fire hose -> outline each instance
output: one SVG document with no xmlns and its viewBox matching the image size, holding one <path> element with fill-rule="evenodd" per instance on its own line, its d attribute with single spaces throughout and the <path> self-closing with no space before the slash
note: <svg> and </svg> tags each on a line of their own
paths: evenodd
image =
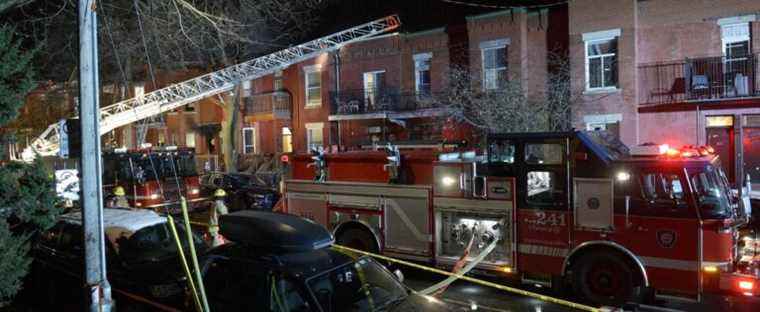
<svg viewBox="0 0 760 312">
<path fill-rule="evenodd" d="M 443 293 L 449 285 L 469 272 L 487 257 L 495 248 L 500 240 L 500 237 L 495 237 L 489 245 L 476 257 L 462 269 L 458 271 L 457 266 L 461 266 L 464 262 L 469 254 L 471 247 L 478 232 L 478 224 L 473 225 L 471 238 L 463 255 L 455 266 L 454 273 L 455 275 L 451 276 L 440 282 L 418 292 L 424 295 L 429 295 L 433 294 L 437 295 Z"/>
</svg>

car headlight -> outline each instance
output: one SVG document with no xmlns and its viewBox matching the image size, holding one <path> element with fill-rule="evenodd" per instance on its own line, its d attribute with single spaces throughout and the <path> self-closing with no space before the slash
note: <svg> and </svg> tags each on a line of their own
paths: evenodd
<svg viewBox="0 0 760 312">
<path fill-rule="evenodd" d="M 197 188 L 192 188 L 188 189 L 188 194 L 191 195 L 198 195 L 200 192 L 201 191 Z"/>
</svg>

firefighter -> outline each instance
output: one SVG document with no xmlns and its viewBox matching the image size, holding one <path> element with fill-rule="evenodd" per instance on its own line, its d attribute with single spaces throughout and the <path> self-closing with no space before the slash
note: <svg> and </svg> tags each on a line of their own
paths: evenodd
<svg viewBox="0 0 760 312">
<path fill-rule="evenodd" d="M 112 208 L 117 207 L 130 207 L 127 199 L 126 198 L 125 192 L 124 188 L 120 186 L 116 186 L 113 190 L 113 194 L 109 202 L 108 206 Z"/>
<path fill-rule="evenodd" d="M 224 215 L 228 213 L 228 209 L 224 202 L 224 197 L 226 196 L 226 192 L 222 188 L 215 190 L 214 197 L 215 199 L 214 206 L 209 212 L 209 234 L 211 238 L 212 242 L 212 246 L 217 246 L 225 243 L 222 237 L 219 233 L 219 222 L 218 220 L 220 215 Z"/>
</svg>

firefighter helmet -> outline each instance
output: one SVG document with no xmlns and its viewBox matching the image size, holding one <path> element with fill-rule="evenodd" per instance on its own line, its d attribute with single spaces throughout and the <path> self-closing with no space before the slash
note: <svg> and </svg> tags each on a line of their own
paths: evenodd
<svg viewBox="0 0 760 312">
<path fill-rule="evenodd" d="M 216 190 L 214 194 L 215 197 L 222 197 L 226 196 L 226 192 L 222 189 L 220 188 Z"/>
<path fill-rule="evenodd" d="M 117 196 L 125 196 L 125 192 L 123 187 L 119 186 L 116 186 L 113 191 L 113 194 Z"/>
</svg>

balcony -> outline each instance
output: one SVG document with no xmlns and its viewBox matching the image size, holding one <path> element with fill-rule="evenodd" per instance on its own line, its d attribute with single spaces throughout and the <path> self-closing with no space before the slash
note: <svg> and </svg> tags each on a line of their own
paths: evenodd
<svg viewBox="0 0 760 312">
<path fill-rule="evenodd" d="M 245 98 L 245 109 L 246 121 L 256 121 L 280 119 L 291 119 L 291 113 L 292 103 L 290 94 L 288 92 L 280 91 L 276 91 L 274 92 L 262 93 L 253 95 Z"/>
<path fill-rule="evenodd" d="M 384 89 L 356 90 L 345 90 L 330 93 L 330 115 L 329 120 L 381 119 L 386 118 L 396 119 L 439 116 L 443 113 L 442 106 L 431 93 L 404 92 L 397 88 L 382 88 Z"/>
<path fill-rule="evenodd" d="M 641 106 L 655 106 L 664 104 L 717 102 L 735 99 L 742 99 L 760 96 L 760 82 L 756 76 L 759 68 L 758 55 L 748 55 L 739 57 L 713 57 L 688 59 L 681 61 L 651 64 L 639 66 L 639 97 Z"/>
</svg>

